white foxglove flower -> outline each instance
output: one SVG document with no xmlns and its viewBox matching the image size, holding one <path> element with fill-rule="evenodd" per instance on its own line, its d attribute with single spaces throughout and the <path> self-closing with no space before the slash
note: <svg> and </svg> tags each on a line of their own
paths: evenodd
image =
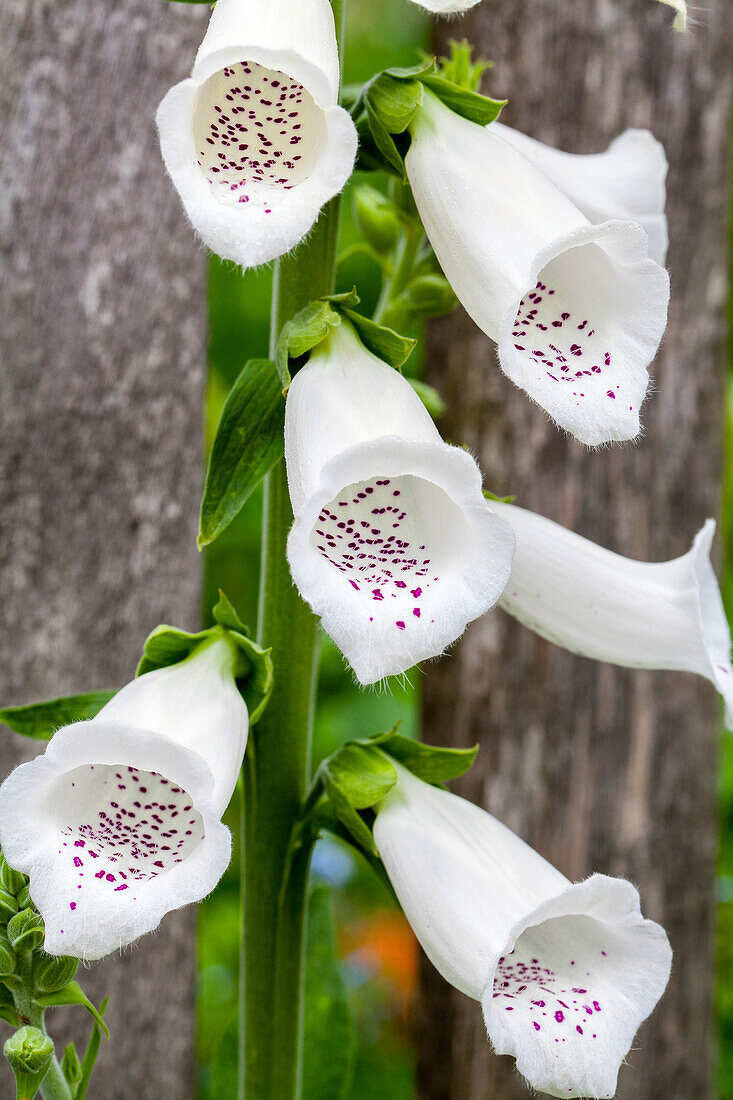
<svg viewBox="0 0 733 1100">
<path fill-rule="evenodd" d="M 639 223 L 647 233 L 649 256 L 659 264 L 665 264 L 668 243 L 667 219 L 664 212 L 666 195 L 665 183 L 668 165 L 663 147 L 648 130 L 629 129 L 614 140 L 603 153 L 584 155 L 569 154 L 533 139 L 497 121 L 491 124 L 491 130 L 521 153 L 570 199 L 591 222 L 600 223 L 612 219 L 629 220 Z"/>
<path fill-rule="evenodd" d="M 510 526 L 497 518 L 482 496 L 480 471 L 469 453 L 444 443 L 424 406 L 407 380 L 364 348 L 351 327 L 345 321 L 315 350 L 307 366 L 296 374 L 286 397 L 285 448 L 289 486 L 295 520 L 288 542 L 288 558 L 295 583 L 364 685 L 405 671 L 419 661 L 440 654 L 471 622 L 496 602 L 510 574 L 513 543 Z"/>
<path fill-rule="evenodd" d="M 400 782 L 379 805 L 373 833 L 382 860 L 404 911 L 425 952 L 442 975 L 465 994 L 481 1002 L 489 1037 L 497 1054 L 511 1054 L 532 1087 L 556 1097 L 613 1097 L 618 1071 L 637 1030 L 662 995 L 670 974 L 671 951 L 663 928 L 641 917 L 638 892 L 628 881 L 597 875 L 575 885 L 497 820 L 478 807 L 446 791 L 430 786 L 395 764 Z"/>
<path fill-rule="evenodd" d="M 529 161 L 498 136 L 493 126 L 484 128 L 455 114 L 426 89 L 412 125 L 412 142 L 405 161 L 416 204 L 440 264 L 464 307 L 482 330 L 497 342 L 502 369 L 564 428 L 588 445 L 633 438 L 640 430 L 639 410 L 648 386 L 647 366 L 655 354 L 666 324 L 669 284 L 667 273 L 647 256 L 647 236 L 640 226 L 629 221 L 609 221 L 596 226 Z"/>
<path fill-rule="evenodd" d="M 310 231 L 323 204 L 342 189 L 353 169 L 357 145 L 356 129 L 348 113 L 338 106 L 339 64 L 333 14 L 328 0 L 218 0 L 190 78 L 170 89 L 156 114 L 163 158 L 192 223 L 209 249 L 245 267 L 260 265 L 288 252 Z"/>
<path fill-rule="evenodd" d="M 46 952 L 97 960 L 156 928 L 165 913 L 202 898 L 214 888 L 230 860 L 231 836 L 220 820 L 237 782 L 248 733 L 248 712 L 234 680 L 235 652 L 226 638 L 204 644 L 182 663 L 144 674 L 126 685 L 94 718 L 62 728 L 53 736 L 44 754 L 16 768 L 0 788 L 0 845 L 10 864 L 30 876 L 29 893 L 44 919 Z"/>
<path fill-rule="evenodd" d="M 733 729 L 733 669 L 731 665 L 731 638 L 717 581 L 709 557 L 716 523 L 710 518 L 698 533 L 689 552 L 674 560 L 658 563 L 641 562 L 615 554 L 537 514 L 512 505 L 497 503 L 494 508 L 513 527 L 517 542 L 511 578 L 500 602 L 507 612 L 551 642 L 584 656 L 627 667 L 687 671 L 704 676 L 716 686 L 725 701 L 727 726 Z"/>
</svg>

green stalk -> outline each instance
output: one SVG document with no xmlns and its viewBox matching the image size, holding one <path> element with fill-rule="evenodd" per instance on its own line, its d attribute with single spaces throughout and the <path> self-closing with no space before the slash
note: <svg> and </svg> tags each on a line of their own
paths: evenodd
<svg viewBox="0 0 733 1100">
<path fill-rule="evenodd" d="M 242 878 L 244 894 L 240 990 L 240 1100 L 297 1100 L 301 1090 L 305 927 L 310 843 L 291 855 L 291 837 L 308 789 L 318 650 L 316 621 L 292 583 L 286 558 L 286 540 L 293 519 L 283 461 L 265 479 L 258 640 L 273 650 L 275 688 L 266 712 L 253 730 L 245 761 L 242 818 Z M 312 234 L 294 253 L 278 261 L 274 282 L 271 336 L 271 354 L 283 324 L 315 298 L 332 293 L 341 202 L 337 197 L 325 207 Z M 346 0 L 332 0 L 337 27 L 342 31 Z"/>
<path fill-rule="evenodd" d="M 13 994 L 16 1010 L 22 1022 L 27 1023 L 41 1031 L 44 1035 L 48 1034 L 45 1025 L 45 1011 L 34 1003 L 30 992 L 33 988 L 31 973 L 32 973 L 30 957 L 26 958 L 20 953 L 17 962 L 18 976 L 23 979 L 23 983 Z M 40 1087 L 40 1093 L 44 1100 L 73 1100 L 70 1087 L 64 1076 L 55 1054 Z"/>
</svg>

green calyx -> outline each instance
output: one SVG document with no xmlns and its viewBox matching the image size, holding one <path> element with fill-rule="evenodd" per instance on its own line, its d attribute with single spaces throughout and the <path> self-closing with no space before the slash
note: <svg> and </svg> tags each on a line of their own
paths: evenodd
<svg viewBox="0 0 733 1100">
<path fill-rule="evenodd" d="M 401 177 L 405 176 L 404 158 L 409 147 L 411 126 L 424 101 L 424 90 L 428 90 L 458 115 L 483 126 L 495 121 L 506 102 L 483 96 L 476 90 L 482 73 L 489 65 L 484 62 L 472 63 L 465 46 L 453 43 L 451 58 L 444 60 L 441 67 L 434 58 L 412 68 L 391 68 L 373 77 L 362 89 L 351 110 L 361 139 L 359 167 L 365 170 L 384 169 Z"/>
<path fill-rule="evenodd" d="M 157 669 L 180 663 L 190 657 L 201 647 L 223 637 L 232 645 L 236 659 L 235 678 L 247 706 L 250 724 L 254 724 L 262 714 L 272 691 L 273 675 L 270 651 L 259 646 L 249 636 L 249 631 L 224 593 L 220 591 L 220 598 L 212 613 L 216 625 L 206 630 L 193 634 L 165 625 L 158 626 L 146 639 L 143 656 L 135 674 L 139 676 Z"/>
<path fill-rule="evenodd" d="M 27 908 L 15 914 L 7 923 L 7 938 L 13 950 L 17 953 L 25 953 L 34 951 L 42 946 L 45 938 L 45 929 L 42 917 L 34 908 Z"/>
<path fill-rule="evenodd" d="M 79 964 L 79 960 L 73 957 L 57 956 L 48 955 L 44 952 L 39 954 L 34 962 L 33 971 L 33 978 L 36 989 L 43 993 L 53 993 L 67 986 L 75 977 Z"/>
<path fill-rule="evenodd" d="M 54 1046 L 52 1040 L 36 1027 L 24 1026 L 15 1032 L 4 1044 L 4 1054 L 12 1069 L 15 1077 L 18 1100 L 31 1100 L 36 1094 L 51 1065 L 54 1052 Z"/>
</svg>

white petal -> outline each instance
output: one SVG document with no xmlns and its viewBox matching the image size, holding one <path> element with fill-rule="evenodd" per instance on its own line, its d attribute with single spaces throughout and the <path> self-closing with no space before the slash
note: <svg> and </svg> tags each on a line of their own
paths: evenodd
<svg viewBox="0 0 733 1100">
<path fill-rule="evenodd" d="M 733 729 L 733 671 L 730 660 L 731 640 L 719 590 L 709 558 L 716 523 L 709 519 L 696 537 L 690 551 L 682 557 L 662 563 L 639 562 L 611 552 L 541 516 L 515 506 L 497 503 L 495 511 L 512 525 L 518 542 L 511 577 L 500 603 L 507 612 L 551 642 L 587 657 L 629 667 L 689 671 L 702 675 L 715 684 L 725 700 L 727 726 Z"/>
<path fill-rule="evenodd" d="M 673 25 L 675 30 L 681 32 L 687 31 L 687 22 L 688 16 L 686 0 L 662 0 L 660 1 L 674 8 L 677 12 Z"/>
<path fill-rule="evenodd" d="M 400 374 L 368 353 L 343 325 L 296 376 L 288 394 L 285 425 L 287 470 L 295 518 L 288 542 L 288 558 L 295 583 L 364 685 L 407 670 L 420 660 L 439 655 L 477 617 L 495 603 L 509 578 L 512 550 L 511 528 L 498 519 L 483 497 L 479 469 L 468 453 L 443 443 L 414 390 Z"/>
<path fill-rule="evenodd" d="M 614 1097 L 618 1072 L 639 1027 L 653 1009 L 668 984 L 672 955 L 664 929 L 641 916 L 638 892 L 628 881 L 596 875 L 538 906 L 513 927 L 481 999 L 489 1036 L 497 1053 L 514 1055 L 519 1070 L 536 1090 L 557 1097 Z"/>
<path fill-rule="evenodd" d="M 100 712 L 98 717 L 156 731 L 203 757 L 214 776 L 213 808 L 220 816 L 226 808 L 237 782 L 248 734 L 247 708 L 234 679 L 235 654 L 232 646 L 224 637 L 198 649 L 185 661 L 139 676 L 122 688 Z"/>
<path fill-rule="evenodd" d="M 665 183 L 668 165 L 663 146 L 647 130 L 629 129 L 615 139 L 603 153 L 587 155 L 568 154 L 529 137 L 499 122 L 493 122 L 490 129 L 522 154 L 568 197 L 591 222 L 598 223 L 613 219 L 632 220 L 641 225 L 648 234 L 650 257 L 661 265 L 665 262 L 668 243 L 667 221 L 665 215 Z"/>
<path fill-rule="evenodd" d="M 202 757 L 160 733 L 100 717 L 64 728 L 55 734 L 43 755 L 16 768 L 0 789 L 0 844 L 11 865 L 30 876 L 30 893 L 46 924 L 45 950 L 92 960 L 117 950 L 156 927 L 166 912 L 202 898 L 214 888 L 230 860 L 230 835 L 212 804 L 214 778 Z"/>
<path fill-rule="evenodd" d="M 647 238 L 640 226 L 628 221 L 611 221 L 595 226 L 528 160 L 491 131 L 455 115 L 427 91 L 413 127 L 413 140 L 406 158 L 407 171 L 420 214 L 439 261 L 464 307 L 483 331 L 498 342 L 501 368 L 563 427 L 588 445 L 633 438 L 639 431 L 639 410 L 648 386 L 647 366 L 655 354 L 666 324 L 669 284 L 667 273 L 646 255 Z"/>
<path fill-rule="evenodd" d="M 489 1036 L 498 1053 L 515 1055 L 518 1067 L 534 1088 L 558 1097 L 609 1097 L 614 1094 L 617 1073 L 637 1030 L 661 996 L 669 978 L 671 953 L 664 930 L 641 917 L 638 893 L 630 883 L 597 875 L 576 886 L 485 811 L 439 788 L 433 788 L 396 765 L 399 783 L 377 807 L 374 836 L 382 861 L 404 911 L 425 952 L 444 977 L 467 995 L 482 1001 Z"/>
<path fill-rule="evenodd" d="M 357 143 L 355 127 L 348 113 L 338 106 L 338 56 L 332 9 L 327 0 L 218 0 L 190 78 L 170 89 L 156 114 L 163 157 L 189 217 L 205 244 L 219 255 L 248 268 L 267 262 L 292 249 L 311 229 L 323 204 L 341 190 L 353 170 Z"/>
<path fill-rule="evenodd" d="M 504 825 L 477 806 L 453 794 L 422 782 L 398 764 L 399 784 L 379 805 L 373 833 L 380 855 L 403 910 L 429 959 L 449 982 L 469 996 L 479 1001 L 513 926 L 540 903 L 567 889 L 569 881 Z"/>
</svg>

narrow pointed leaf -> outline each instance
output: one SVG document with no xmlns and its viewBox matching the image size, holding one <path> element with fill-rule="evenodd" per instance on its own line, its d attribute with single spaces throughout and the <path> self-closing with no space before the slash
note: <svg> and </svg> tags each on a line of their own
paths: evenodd
<svg viewBox="0 0 733 1100">
<path fill-rule="evenodd" d="M 227 398 L 218 427 L 209 464 L 201 510 L 198 544 L 200 548 L 212 542 L 231 523 L 262 479 L 283 455 L 284 401 L 281 383 L 275 366 L 270 360 L 258 359 L 247 362 Z"/>
<path fill-rule="evenodd" d="M 84 1100 L 96 1061 L 101 1044 L 102 1030 L 99 1024 L 95 1021 L 81 1065 L 81 1077 L 75 1093 L 74 1100 Z M 109 1001 L 107 996 L 100 1005 L 100 1016 L 105 1015 Z"/>
<path fill-rule="evenodd" d="M 80 1005 L 85 1008 L 92 1016 L 107 1038 L 109 1038 L 109 1030 L 100 1013 L 86 996 L 77 982 L 73 981 L 60 990 L 50 993 L 37 995 L 34 999 L 37 1004 L 44 1008 L 51 1007 Z"/>
<path fill-rule="evenodd" d="M 15 732 L 34 739 L 49 740 L 55 731 L 62 726 L 94 717 L 116 693 L 115 691 L 99 691 L 63 697 L 48 701 L 15 707 L 0 709 L 0 723 L 5 724 Z"/>
</svg>

